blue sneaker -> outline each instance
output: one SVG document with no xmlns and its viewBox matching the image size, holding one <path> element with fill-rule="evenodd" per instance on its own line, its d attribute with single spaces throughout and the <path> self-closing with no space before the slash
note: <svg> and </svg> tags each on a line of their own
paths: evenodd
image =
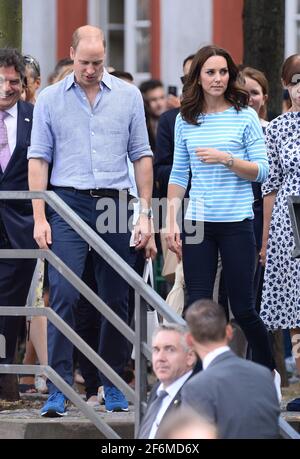
<svg viewBox="0 0 300 459">
<path fill-rule="evenodd" d="M 104 386 L 105 402 L 105 407 L 107 412 L 118 412 L 122 411 L 127 412 L 128 410 L 128 402 L 122 392 L 114 386 Z"/>
<path fill-rule="evenodd" d="M 52 418 L 57 417 L 65 416 L 67 414 L 66 411 L 66 404 L 67 400 L 65 396 L 59 391 L 56 391 L 50 395 L 47 401 L 42 408 L 40 412 L 41 416 L 48 417 Z"/>
</svg>

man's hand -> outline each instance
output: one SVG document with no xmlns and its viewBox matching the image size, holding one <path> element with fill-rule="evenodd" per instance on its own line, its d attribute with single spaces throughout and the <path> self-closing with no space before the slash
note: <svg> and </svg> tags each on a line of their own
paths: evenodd
<svg viewBox="0 0 300 459">
<path fill-rule="evenodd" d="M 40 249 L 49 249 L 49 245 L 53 244 L 52 243 L 51 233 L 51 229 L 49 224 L 46 219 L 41 221 L 35 222 L 34 229 L 34 238 L 38 245 Z"/>
<path fill-rule="evenodd" d="M 152 220 L 147 217 L 146 215 L 140 214 L 139 218 L 135 226 L 134 231 L 134 242 L 136 250 L 140 250 L 146 248 L 147 245 L 150 238 L 152 234 Z"/>
</svg>

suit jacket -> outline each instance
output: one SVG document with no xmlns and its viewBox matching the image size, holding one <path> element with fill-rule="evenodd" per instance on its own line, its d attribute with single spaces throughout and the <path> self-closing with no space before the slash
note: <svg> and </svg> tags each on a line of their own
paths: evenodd
<svg viewBox="0 0 300 459">
<path fill-rule="evenodd" d="M 0 191 L 15 191 L 28 190 L 28 171 L 27 150 L 30 143 L 30 139 L 32 123 L 33 106 L 26 102 L 18 101 L 17 133 L 16 146 L 9 162 L 4 172 L 0 169 Z M 33 238 L 33 223 L 32 206 L 31 201 L 17 201 L 8 200 L 6 201 L 0 200 L 0 218 L 6 230 L 8 238 L 12 248 L 19 248 L 24 249 L 37 248 Z"/>
<path fill-rule="evenodd" d="M 232 351 L 228 351 L 215 358 L 209 366 L 184 385 L 182 392 L 182 401 L 200 414 L 205 415 L 217 425 L 220 439 L 279 438 L 278 418 L 280 411 L 276 392 L 271 371 L 260 365 L 237 357 Z"/>
<path fill-rule="evenodd" d="M 167 196 L 167 192 L 168 184 L 173 162 L 174 150 L 174 131 L 176 118 L 179 111 L 178 107 L 167 111 L 160 116 L 157 132 L 155 153 L 154 158 L 154 174 L 155 180 L 159 185 L 159 197 L 162 198 Z"/>
<path fill-rule="evenodd" d="M 181 397 L 181 391 L 183 387 L 199 370 L 199 366 L 196 366 L 193 371 L 189 378 L 187 380 L 175 395 L 167 409 L 162 418 L 159 426 L 156 433 L 156 437 L 159 437 L 159 431 L 164 421 L 168 416 L 171 413 L 178 409 L 181 405 L 182 398 Z M 161 383 L 158 381 L 159 382 L 155 383 L 149 395 L 147 406 L 147 409 L 144 415 L 145 416 L 151 404 L 155 399 L 157 394 L 156 393 L 158 388 Z M 142 419 L 140 427 L 140 429 L 143 424 L 143 419 Z M 139 438 L 139 436 L 136 437 Z"/>
</svg>

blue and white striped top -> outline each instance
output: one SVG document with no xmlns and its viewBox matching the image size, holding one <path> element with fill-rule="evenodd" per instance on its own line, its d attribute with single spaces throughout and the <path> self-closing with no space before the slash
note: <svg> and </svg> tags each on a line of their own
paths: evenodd
<svg viewBox="0 0 300 459">
<path fill-rule="evenodd" d="M 188 220 L 215 222 L 232 222 L 241 221 L 248 218 L 253 219 L 253 212 L 252 208 L 253 196 L 251 182 L 239 177 L 227 167 L 221 164 L 206 164 L 200 161 L 195 152 L 196 148 L 213 148 L 231 153 L 237 158 L 254 162 L 258 165 L 258 175 L 255 181 L 262 182 L 267 179 L 269 169 L 262 129 L 256 112 L 251 107 L 245 108 L 238 112 L 233 106 L 222 112 L 206 114 L 202 116 L 200 125 L 192 125 L 183 120 L 180 114 L 177 116 L 175 130 L 175 139 L 174 160 L 169 182 L 186 188 L 188 183 L 190 168 L 192 175 L 190 195 L 190 200 L 185 217 Z"/>
</svg>

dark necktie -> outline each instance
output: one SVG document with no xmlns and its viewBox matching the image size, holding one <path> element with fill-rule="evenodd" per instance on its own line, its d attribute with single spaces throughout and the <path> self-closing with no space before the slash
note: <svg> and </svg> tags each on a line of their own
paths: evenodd
<svg viewBox="0 0 300 459">
<path fill-rule="evenodd" d="M 163 390 L 159 392 L 157 396 L 150 405 L 143 419 L 142 420 L 138 436 L 139 439 L 148 439 L 154 422 L 161 406 L 162 401 L 168 394 L 169 393 Z"/>
<path fill-rule="evenodd" d="M 8 114 L 4 111 L 0 111 L 0 165 L 2 169 L 2 172 L 4 172 L 8 163 L 10 159 L 11 155 L 9 147 L 8 140 L 7 129 L 4 120 L 7 115 Z"/>
</svg>

